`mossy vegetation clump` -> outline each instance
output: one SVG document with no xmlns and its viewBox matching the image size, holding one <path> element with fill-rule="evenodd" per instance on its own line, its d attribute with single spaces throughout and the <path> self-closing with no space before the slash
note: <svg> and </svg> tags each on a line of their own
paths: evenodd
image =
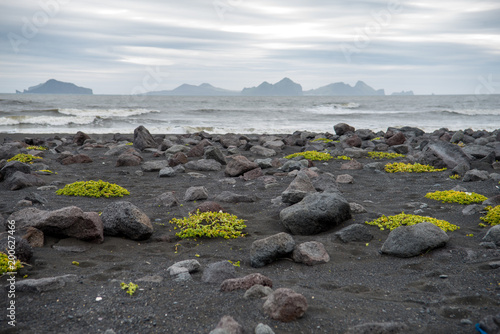
<svg viewBox="0 0 500 334">
<path fill-rule="evenodd" d="M 428 193 L 424 196 L 427 198 L 439 201 L 443 203 L 457 203 L 462 204 L 481 203 L 487 199 L 487 197 L 476 193 L 468 192 L 464 192 L 452 190 L 446 191 L 437 191 L 430 193 Z"/>
<path fill-rule="evenodd" d="M 329 153 L 326 153 L 314 151 L 308 151 L 304 152 L 300 152 L 289 155 L 284 158 L 289 159 L 290 159 L 294 158 L 298 156 L 302 156 L 304 159 L 316 161 L 327 161 L 333 158 Z"/>
<path fill-rule="evenodd" d="M 18 161 L 24 163 L 33 164 L 34 160 L 39 159 L 39 160 L 43 159 L 42 157 L 34 156 L 30 154 L 18 154 L 13 157 L 7 160 L 8 162 L 13 161 Z"/>
<path fill-rule="evenodd" d="M 121 284 L 121 288 L 126 291 L 126 293 L 130 295 L 131 296 L 135 293 L 138 287 L 138 285 L 131 282 L 129 282 L 129 284 L 122 282 Z"/>
<path fill-rule="evenodd" d="M 352 158 L 344 155 L 340 156 L 335 157 L 336 160 L 344 160 L 348 161 L 352 160 Z"/>
<path fill-rule="evenodd" d="M 380 152 L 368 152 L 368 154 L 369 158 L 374 159 L 390 159 L 401 158 L 405 158 L 405 155 L 396 153 Z"/>
<path fill-rule="evenodd" d="M 221 237 L 225 239 L 232 239 L 246 236 L 241 232 L 246 226 L 243 220 L 234 215 L 223 212 L 200 212 L 197 209 L 197 212 L 181 219 L 174 218 L 169 222 L 178 226 L 182 230 L 175 235 L 181 238 L 194 238 L 199 237 L 216 238 Z"/>
<path fill-rule="evenodd" d="M 408 226 L 416 225 L 416 224 L 424 222 L 428 222 L 433 224 L 437 226 L 446 232 L 450 231 L 454 231 L 460 228 L 459 226 L 455 225 L 443 220 L 439 220 L 431 217 L 414 215 L 410 214 L 407 214 L 403 213 L 396 215 L 388 217 L 384 215 L 377 219 L 369 222 L 365 222 L 365 224 L 377 226 L 382 230 L 388 229 L 392 231 L 394 229 L 403 225 Z"/>
<path fill-rule="evenodd" d="M 130 192 L 124 188 L 115 184 L 110 184 L 112 183 L 101 181 L 103 180 L 95 181 L 81 181 L 66 185 L 65 187 L 56 191 L 57 195 L 75 196 L 88 197 L 96 197 L 94 198 L 105 197 L 107 198 L 112 197 L 122 197 L 125 195 L 130 195 Z"/>
<path fill-rule="evenodd" d="M 390 163 L 385 166 L 385 171 L 389 173 L 405 172 L 410 173 L 436 172 L 438 172 L 446 170 L 446 168 L 438 169 L 428 165 L 424 165 L 417 163 L 412 164 L 410 163 L 407 164 L 403 163 Z"/>
<path fill-rule="evenodd" d="M 500 223 L 500 205 L 494 207 L 490 206 L 486 207 L 485 209 L 487 212 L 486 216 L 479 218 L 492 226 L 499 225 Z"/>
<path fill-rule="evenodd" d="M 26 149 L 31 150 L 35 150 L 44 151 L 48 150 L 48 148 L 43 146 L 29 146 L 27 147 L 26 148 Z"/>
<path fill-rule="evenodd" d="M 6 273 L 17 273 L 17 271 L 23 267 L 22 263 L 17 259 L 14 259 L 14 261 L 10 261 L 8 255 L 2 252 L 0 252 L 0 276 L 4 275 Z"/>
<path fill-rule="evenodd" d="M 334 141 L 332 139 L 322 138 L 318 138 L 311 141 L 312 142 L 317 142 L 330 143 Z"/>
</svg>

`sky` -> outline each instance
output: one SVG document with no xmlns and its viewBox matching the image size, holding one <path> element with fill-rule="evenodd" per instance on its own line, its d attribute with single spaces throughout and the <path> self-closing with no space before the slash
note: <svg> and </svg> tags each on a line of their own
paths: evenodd
<svg viewBox="0 0 500 334">
<path fill-rule="evenodd" d="M 133 94 L 172 89 L 184 83 L 193 84 L 209 83 L 217 87 L 234 90 L 256 86 L 265 81 L 274 83 L 287 76 L 307 90 L 338 82 L 354 85 L 359 79 L 376 89 L 385 89 L 386 93 L 413 90 L 415 94 L 500 94 L 500 1 L 496 0 L 299 0 L 191 0 L 187 1 L 153 0 L 132 1 L 126 0 L 15 0 L 0 3 L 0 93 L 12 93 L 54 79 L 93 89 L 94 94 Z"/>
</svg>

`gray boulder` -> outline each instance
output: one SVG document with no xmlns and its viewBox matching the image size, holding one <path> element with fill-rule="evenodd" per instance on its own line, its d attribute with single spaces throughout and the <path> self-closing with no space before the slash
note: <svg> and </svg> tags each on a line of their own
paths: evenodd
<svg viewBox="0 0 500 334">
<path fill-rule="evenodd" d="M 150 161 L 144 162 L 142 166 L 141 167 L 142 171 L 147 172 L 158 172 L 164 168 L 169 167 L 169 162 L 165 160 L 160 160 L 162 161 Z"/>
<path fill-rule="evenodd" d="M 252 147 L 251 147 L 250 151 L 255 154 L 259 156 L 270 157 L 275 156 L 277 153 L 274 149 L 262 147 L 262 146 L 257 145 Z"/>
<path fill-rule="evenodd" d="M 227 165 L 225 170 L 225 174 L 228 176 L 236 177 L 237 176 L 243 175 L 244 173 L 257 168 L 260 167 L 254 162 L 250 161 L 245 157 L 241 155 L 235 155 L 237 156 L 233 156 Z"/>
<path fill-rule="evenodd" d="M 335 133 L 339 136 L 341 136 L 349 132 L 355 132 L 355 128 L 345 123 L 339 123 L 335 125 L 334 128 Z"/>
<path fill-rule="evenodd" d="M 354 224 L 346 227 L 335 233 L 335 234 L 341 241 L 345 243 L 350 242 L 368 242 L 373 239 L 373 235 L 370 231 L 369 227 L 365 225 L 361 224 Z"/>
<path fill-rule="evenodd" d="M 33 248 L 29 242 L 23 238 L 18 236 L 14 236 L 14 249 L 15 251 L 14 256 L 22 262 L 29 262 L 33 255 Z M 0 238 L 0 251 L 7 254 L 7 250 L 11 250 L 12 244 L 12 236 L 9 234 L 3 234 Z"/>
<path fill-rule="evenodd" d="M 157 197 L 155 201 L 155 205 L 159 205 L 168 208 L 174 207 L 179 205 L 180 204 L 173 192 L 165 192 L 167 193 L 163 193 Z"/>
<path fill-rule="evenodd" d="M 398 257 L 406 258 L 420 255 L 425 251 L 444 246 L 450 238 L 443 230 L 429 222 L 425 222 L 410 226 L 402 226 L 392 230 L 383 245 L 381 251 L 386 254 Z"/>
<path fill-rule="evenodd" d="M 468 155 L 478 159 L 482 159 L 495 152 L 495 149 L 492 147 L 481 145 L 471 144 L 473 145 L 468 145 L 466 146 L 462 149 L 464 153 Z"/>
<path fill-rule="evenodd" d="M 251 266 L 257 268 L 262 267 L 292 253 L 295 247 L 295 241 L 291 235 L 282 232 L 266 238 L 254 241 L 251 246 L 250 255 Z"/>
<path fill-rule="evenodd" d="M 235 319 L 230 316 L 224 316 L 219 322 L 215 329 L 208 334 L 243 334 L 244 332 L 243 328 Z"/>
<path fill-rule="evenodd" d="M 492 227 L 491 227 L 483 238 L 482 240 L 485 242 L 491 242 L 495 243 L 498 246 L 500 246 L 500 225 L 496 225 Z"/>
<path fill-rule="evenodd" d="M 192 201 L 203 200 L 208 199 L 208 192 L 206 188 L 202 186 L 198 187 L 191 187 L 187 189 L 184 198 L 185 201 Z"/>
<path fill-rule="evenodd" d="M 5 182 L 7 188 L 13 191 L 35 186 L 42 186 L 46 184 L 46 182 L 38 176 L 17 171 L 6 179 Z"/>
<path fill-rule="evenodd" d="M 417 161 L 424 164 L 429 164 L 435 167 L 440 168 L 444 168 L 444 167 L 452 169 L 461 164 L 465 164 L 466 166 L 470 166 L 470 159 L 459 146 L 444 141 L 438 140 L 438 141 L 430 143 L 422 150 L 424 154 L 422 158 Z"/>
<path fill-rule="evenodd" d="M 175 169 L 171 167 L 165 167 L 160 170 L 158 176 L 161 178 L 169 177 L 173 177 L 177 174 Z"/>
<path fill-rule="evenodd" d="M 123 201 L 119 202 L 116 202 L 109 205 L 103 210 L 101 217 L 103 222 L 104 234 L 110 236 L 117 236 L 121 235 L 134 240 L 146 240 L 153 234 L 153 227 L 148 216 L 136 206 L 129 202 Z"/>
<path fill-rule="evenodd" d="M 283 224 L 292 234 L 305 235 L 311 235 L 326 231 L 351 218 L 351 213 L 349 205 L 342 195 L 335 193 L 313 193 L 305 196 L 302 201 L 287 208 L 283 209 L 280 213 L 280 219 Z"/>
<path fill-rule="evenodd" d="M 31 173 L 31 169 L 29 165 L 18 161 L 11 161 L 6 163 L 4 167 L 0 169 L 0 181 L 2 181 L 8 178 L 17 172 L 21 172 L 25 174 L 29 174 Z"/>
<path fill-rule="evenodd" d="M 292 257 L 294 261 L 299 263 L 303 263 L 310 266 L 326 263 L 330 261 L 330 257 L 322 243 L 313 241 L 300 244 L 296 246 L 293 252 Z"/>
<path fill-rule="evenodd" d="M 16 282 L 16 291 L 25 292 L 44 292 L 54 290 L 58 290 L 65 287 L 67 283 L 75 282 L 78 280 L 78 276 L 74 275 L 65 275 L 63 276 L 54 277 L 35 279 L 27 279 L 21 280 Z"/>
<path fill-rule="evenodd" d="M 223 191 L 223 192 L 216 196 L 215 201 L 219 202 L 230 203 L 237 203 L 244 202 L 248 203 L 255 202 L 255 198 L 245 195 L 241 195 L 228 191 Z"/>
<path fill-rule="evenodd" d="M 464 176 L 462 181 L 465 182 L 471 182 L 484 181 L 489 179 L 489 174 L 487 171 L 477 170 L 479 169 L 474 169 L 466 172 Z"/>
<path fill-rule="evenodd" d="M 246 299 L 258 299 L 269 296 L 273 291 L 270 287 L 261 285 L 260 284 L 256 284 L 251 287 L 245 292 L 244 297 Z"/>
<path fill-rule="evenodd" d="M 294 204 L 300 202 L 307 194 L 316 192 L 316 190 L 312 183 L 310 179 L 307 175 L 305 171 L 300 171 L 288 187 L 282 194 L 282 202 L 287 203 Z"/>
<path fill-rule="evenodd" d="M 226 261 L 221 261 L 219 262 L 212 263 L 207 266 L 203 272 L 202 279 L 203 282 L 209 283 L 222 284 L 225 280 L 230 279 L 236 278 L 236 273 L 234 267 L 230 262 Z"/>
<path fill-rule="evenodd" d="M 158 145 L 150 133 L 145 127 L 141 125 L 134 130 L 134 134 L 133 145 L 136 148 L 141 151 L 147 148 L 156 148 Z"/>
<path fill-rule="evenodd" d="M 217 162 L 216 160 L 208 159 L 201 159 L 199 160 L 187 162 L 184 166 L 187 170 L 188 169 L 199 171 L 219 171 L 223 168 L 222 167 L 221 163 Z"/>
<path fill-rule="evenodd" d="M 273 292 L 267 299 L 263 306 L 264 312 L 273 319 L 283 322 L 290 322 L 301 318 L 307 310 L 308 307 L 307 300 L 303 295 L 297 293 L 291 289 L 281 288 Z"/>
<path fill-rule="evenodd" d="M 40 230 L 45 234 L 66 237 L 73 237 L 81 240 L 101 243 L 104 240 L 103 235 L 103 223 L 100 216 L 95 212 L 84 212 L 79 208 L 75 206 L 71 206 L 53 211 L 44 211 L 31 207 L 13 213 L 8 219 L 16 221 L 17 229 L 26 229 L 31 226 Z"/>
<path fill-rule="evenodd" d="M 237 290 L 247 290 L 255 285 L 267 286 L 272 288 L 273 284 L 272 285 L 272 280 L 265 276 L 259 273 L 253 273 L 241 278 L 228 279 L 224 281 L 221 285 L 220 290 L 227 292 Z"/>
<path fill-rule="evenodd" d="M 210 159 L 214 160 L 218 162 L 222 165 L 226 165 L 227 163 L 225 157 L 220 149 L 214 146 L 209 146 L 204 148 L 204 159 Z"/>
</svg>

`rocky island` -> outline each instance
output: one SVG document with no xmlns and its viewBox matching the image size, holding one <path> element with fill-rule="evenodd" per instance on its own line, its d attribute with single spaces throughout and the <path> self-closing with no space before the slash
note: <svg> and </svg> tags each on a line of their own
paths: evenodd
<svg viewBox="0 0 500 334">
<path fill-rule="evenodd" d="M 80 87 L 72 83 L 58 81 L 54 79 L 51 79 L 46 82 L 35 86 L 30 87 L 22 92 L 16 90 L 16 93 L 21 94 L 71 94 L 92 95 L 93 93 L 92 89 Z"/>
</svg>

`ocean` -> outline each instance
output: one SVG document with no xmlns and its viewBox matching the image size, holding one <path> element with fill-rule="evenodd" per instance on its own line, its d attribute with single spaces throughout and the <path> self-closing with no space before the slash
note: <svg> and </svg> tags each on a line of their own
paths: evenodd
<svg viewBox="0 0 500 334">
<path fill-rule="evenodd" d="M 0 94 L 0 133 L 75 133 L 79 130 L 89 134 L 110 133 L 132 133 L 137 126 L 143 125 L 153 134 L 180 134 L 204 131 L 215 134 L 230 133 L 287 134 L 298 130 L 305 131 L 334 133 L 333 126 L 338 123 L 347 123 L 357 129 L 386 130 L 390 127 L 413 126 L 429 132 L 442 128 L 452 130 L 467 129 L 492 131 L 500 128 L 500 95 L 365 96 L 339 97 L 196 97 L 101 95 L 50 95 L 28 94 Z"/>
</svg>

